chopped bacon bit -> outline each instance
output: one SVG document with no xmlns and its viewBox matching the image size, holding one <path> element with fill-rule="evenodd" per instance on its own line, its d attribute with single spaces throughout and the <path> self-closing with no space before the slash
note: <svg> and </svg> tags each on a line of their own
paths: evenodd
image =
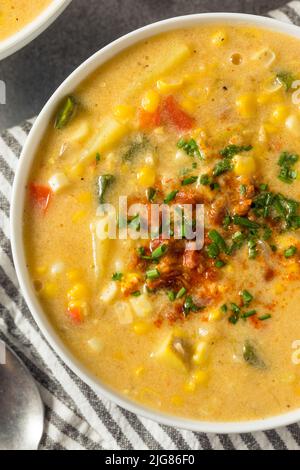
<svg viewBox="0 0 300 470">
<path fill-rule="evenodd" d="M 154 321 L 154 325 L 159 328 L 161 327 L 163 322 L 163 318 L 160 316 L 155 320 Z"/>
<path fill-rule="evenodd" d="M 236 215 L 242 216 L 247 214 L 248 213 L 252 203 L 252 199 L 241 199 L 238 204 L 233 207 L 233 214 Z"/>
<path fill-rule="evenodd" d="M 35 205 L 45 213 L 49 205 L 52 194 L 52 193 L 51 189 L 47 186 L 40 185 L 33 183 L 32 182 L 29 186 L 30 197 Z"/>
<path fill-rule="evenodd" d="M 183 321 L 184 319 L 183 308 L 183 304 L 178 302 L 174 306 L 174 308 L 166 313 L 166 317 L 168 321 L 171 325 L 175 323 L 175 322 L 179 320 Z"/>
<path fill-rule="evenodd" d="M 192 190 L 188 190 L 186 191 L 179 191 L 176 196 L 174 201 L 175 203 L 190 204 L 195 204 L 200 203 L 202 202 L 202 198 L 199 197 L 201 196 L 194 193 L 196 192 Z"/>
<path fill-rule="evenodd" d="M 183 255 L 183 266 L 186 268 L 190 269 L 194 269 L 199 265 L 200 259 L 200 255 L 198 251 L 194 250 L 185 250 L 184 254 Z"/>
<path fill-rule="evenodd" d="M 272 269 L 271 268 L 267 268 L 264 274 L 264 278 L 267 282 L 268 281 L 272 280 L 275 276 L 275 271 Z"/>
<path fill-rule="evenodd" d="M 162 112 L 162 120 L 172 124 L 180 130 L 187 131 L 193 127 L 195 123 L 195 119 L 190 116 L 182 110 L 177 102 L 174 97 L 170 95 L 163 101 Z"/>
</svg>

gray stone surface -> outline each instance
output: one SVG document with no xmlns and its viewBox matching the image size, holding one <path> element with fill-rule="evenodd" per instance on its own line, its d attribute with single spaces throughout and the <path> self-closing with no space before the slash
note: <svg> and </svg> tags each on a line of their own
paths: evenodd
<svg viewBox="0 0 300 470">
<path fill-rule="evenodd" d="M 7 105 L 0 105 L 0 129 L 17 124 L 24 119 L 36 115 L 59 84 L 84 60 L 100 48 L 122 35 L 146 24 L 173 16 L 202 12 L 230 11 L 263 14 L 269 10 L 281 6 L 286 2 L 282 0 L 125 0 L 73 0 L 71 4 L 62 15 L 51 27 L 26 47 L 0 63 L 0 80 L 5 80 L 7 87 Z"/>
</svg>

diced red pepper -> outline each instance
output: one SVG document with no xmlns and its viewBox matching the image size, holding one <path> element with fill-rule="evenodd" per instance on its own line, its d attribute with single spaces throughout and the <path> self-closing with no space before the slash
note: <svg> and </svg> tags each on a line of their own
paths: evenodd
<svg viewBox="0 0 300 470">
<path fill-rule="evenodd" d="M 36 206 L 44 212 L 46 212 L 47 209 L 52 195 L 52 193 L 51 189 L 47 186 L 40 185 L 33 183 L 31 183 L 29 187 L 30 197 L 31 195 L 32 200 Z"/>
<path fill-rule="evenodd" d="M 172 124 L 178 129 L 184 131 L 188 131 L 193 127 L 195 123 L 195 119 L 183 111 L 175 99 L 171 94 L 163 101 L 162 110 L 162 120 L 168 123 Z"/>
<path fill-rule="evenodd" d="M 74 307 L 70 308 L 69 306 L 68 311 L 68 313 L 70 317 L 73 321 L 73 322 L 78 324 L 82 323 L 83 319 L 82 309 L 81 311 L 80 307 Z"/>
<path fill-rule="evenodd" d="M 160 112 L 159 108 L 153 113 L 148 112 L 141 108 L 139 111 L 139 127 L 142 129 L 151 129 L 157 127 L 161 124 L 161 119 Z"/>
</svg>

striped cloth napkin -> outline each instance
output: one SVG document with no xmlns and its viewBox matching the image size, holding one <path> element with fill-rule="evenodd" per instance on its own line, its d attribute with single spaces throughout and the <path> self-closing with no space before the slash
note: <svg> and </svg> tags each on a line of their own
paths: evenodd
<svg viewBox="0 0 300 470">
<path fill-rule="evenodd" d="M 180 450 L 223 449 L 234 450 L 263 449 L 267 450 L 290 449 L 300 449 L 300 423 L 274 430 L 236 435 L 206 434 L 171 428 L 137 416 L 104 399 L 78 378 L 63 362 L 49 345 L 39 330 L 26 305 L 20 291 L 13 264 L 10 244 L 9 221 L 9 210 L 12 184 L 22 147 L 31 128 L 33 120 L 28 120 L 21 125 L 0 133 L 0 311 L 0 339 L 6 342 L 24 362 L 37 382 L 45 407 L 45 429 L 39 449 L 101 449 L 116 450 L 121 449 Z M 292 1 L 282 8 L 268 14 L 274 18 L 300 25 L 300 1 Z"/>
</svg>

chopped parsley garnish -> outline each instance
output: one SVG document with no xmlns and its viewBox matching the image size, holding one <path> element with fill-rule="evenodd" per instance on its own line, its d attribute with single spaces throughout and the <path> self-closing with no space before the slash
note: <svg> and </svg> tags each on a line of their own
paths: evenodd
<svg viewBox="0 0 300 470">
<path fill-rule="evenodd" d="M 174 200 L 178 192 L 178 190 L 173 190 L 175 191 L 170 192 L 166 197 L 164 200 L 164 203 L 167 204 L 173 200 Z"/>
<path fill-rule="evenodd" d="M 250 311 L 243 313 L 241 316 L 242 319 L 246 319 L 252 316 L 256 315 L 257 311 L 255 310 L 250 310 Z"/>
<path fill-rule="evenodd" d="M 233 324 L 236 324 L 238 322 L 240 315 L 240 309 L 237 304 L 233 303 L 231 303 L 230 306 L 232 313 L 228 319 L 229 322 Z"/>
<path fill-rule="evenodd" d="M 279 158 L 278 163 L 278 164 L 281 168 L 278 177 L 282 182 L 290 184 L 297 178 L 298 173 L 293 167 L 297 162 L 299 160 L 299 156 L 297 154 L 293 154 L 286 152 L 282 152 Z"/>
<path fill-rule="evenodd" d="M 243 299 L 243 304 L 246 306 L 248 306 L 253 299 L 253 298 L 252 294 L 248 291 L 247 290 L 243 290 L 241 293 L 242 301 Z"/>
<path fill-rule="evenodd" d="M 155 188 L 149 187 L 146 191 L 147 200 L 150 202 L 153 202 L 155 198 L 157 192 Z"/>
<path fill-rule="evenodd" d="M 215 263 L 215 267 L 220 268 L 224 267 L 226 264 L 224 261 L 220 260 L 216 260 Z"/>
<path fill-rule="evenodd" d="M 196 182 L 198 178 L 197 176 L 191 176 L 186 178 L 181 181 L 181 185 L 188 185 L 192 184 Z"/>
<path fill-rule="evenodd" d="M 223 304 L 220 308 L 221 312 L 225 314 L 228 310 L 228 308 L 226 304 Z"/>
<path fill-rule="evenodd" d="M 277 80 L 285 87 L 286 91 L 289 91 L 291 89 L 292 85 L 295 80 L 295 78 L 292 74 L 292 73 L 284 71 L 282 71 L 276 74 L 276 76 Z"/>
<path fill-rule="evenodd" d="M 209 245 L 208 244 L 207 250 L 207 254 L 209 258 L 211 258 L 216 259 L 220 252 L 218 245 L 214 242 Z"/>
<path fill-rule="evenodd" d="M 141 295 L 141 292 L 138 290 L 133 292 L 132 291 L 131 296 L 138 297 Z"/>
<path fill-rule="evenodd" d="M 175 300 L 176 296 L 175 292 L 173 291 L 168 291 L 167 294 L 170 301 L 173 302 Z"/>
<path fill-rule="evenodd" d="M 178 299 L 182 298 L 185 294 L 187 290 L 185 289 L 187 288 L 182 287 L 178 292 L 176 295 L 176 299 Z"/>
<path fill-rule="evenodd" d="M 123 277 L 123 273 L 119 272 L 115 272 L 112 276 L 112 280 L 115 281 L 121 281 Z"/>
<path fill-rule="evenodd" d="M 98 163 L 101 159 L 101 157 L 99 153 L 97 151 L 95 159 L 96 163 Z"/>
<path fill-rule="evenodd" d="M 224 173 L 228 171 L 231 171 L 233 167 L 230 159 L 226 158 L 224 158 L 224 159 L 218 162 L 215 166 L 213 170 L 213 175 L 215 176 L 219 176 Z"/>
<path fill-rule="evenodd" d="M 198 312 L 202 307 L 197 306 L 194 302 L 191 296 L 187 296 L 183 305 L 183 312 L 186 317 L 190 312 Z"/>
<path fill-rule="evenodd" d="M 236 226 L 237 225 L 251 229 L 258 229 L 260 226 L 257 222 L 250 220 L 246 217 L 234 215 L 233 218 L 233 222 Z"/>
<path fill-rule="evenodd" d="M 223 226 L 225 230 L 227 230 L 231 222 L 231 218 L 230 215 L 226 215 L 223 220 Z"/>
<path fill-rule="evenodd" d="M 208 174 L 204 174 L 200 176 L 200 180 L 199 180 L 201 185 L 210 185 L 212 183 L 212 179 Z"/>
<path fill-rule="evenodd" d="M 257 254 L 257 244 L 255 240 L 254 239 L 250 239 L 248 242 L 248 256 L 251 260 L 252 259 L 256 258 Z"/>
<path fill-rule="evenodd" d="M 233 144 L 227 146 L 219 152 L 223 159 L 216 164 L 213 170 L 213 174 L 214 176 L 218 176 L 224 173 L 233 169 L 232 160 L 233 157 L 240 152 L 245 151 L 249 151 L 252 149 L 252 145 L 241 146 L 233 145 Z"/>
<path fill-rule="evenodd" d="M 224 239 L 217 230 L 210 230 L 208 234 L 209 238 L 217 245 L 220 251 L 227 253 L 228 249 L 228 248 Z"/>
<path fill-rule="evenodd" d="M 284 256 L 287 258 L 289 258 L 295 255 L 297 251 L 297 248 L 294 246 L 290 246 L 289 248 L 284 251 Z"/>
<path fill-rule="evenodd" d="M 271 318 L 271 314 L 266 314 L 264 315 L 258 317 L 258 318 L 260 321 L 264 321 Z"/>
<path fill-rule="evenodd" d="M 203 159 L 203 156 L 202 156 L 199 148 L 197 142 L 193 139 L 186 140 L 183 138 L 182 138 L 178 141 L 177 146 L 177 147 L 183 150 L 187 153 L 187 155 L 194 157 L 198 157 L 199 159 Z"/>
<path fill-rule="evenodd" d="M 241 184 L 239 190 L 240 190 L 240 194 L 243 196 L 245 196 L 247 191 L 247 188 L 245 184 Z"/>
<path fill-rule="evenodd" d="M 107 174 L 99 176 L 98 181 L 98 189 L 99 201 L 102 205 L 104 202 L 104 197 L 107 190 L 110 185 L 115 181 L 115 177 L 113 175 L 109 174 Z"/>
<path fill-rule="evenodd" d="M 146 272 L 146 278 L 152 280 L 158 279 L 160 277 L 160 273 L 159 273 L 158 269 L 155 268 L 155 269 L 150 270 Z"/>
<path fill-rule="evenodd" d="M 241 146 L 237 146 L 237 145 L 232 144 L 225 147 L 225 148 L 220 151 L 220 155 L 224 158 L 232 159 L 234 156 L 240 152 L 246 151 L 250 151 L 253 148 L 252 145 Z"/>
<path fill-rule="evenodd" d="M 123 161 L 131 162 L 138 154 L 148 146 L 150 142 L 149 141 L 147 137 L 143 134 L 141 140 L 136 140 L 130 143 L 123 155 L 122 157 Z"/>
<path fill-rule="evenodd" d="M 151 255 L 152 259 L 157 259 L 164 255 L 167 251 L 168 248 L 166 244 L 162 244 L 153 251 Z"/>
</svg>

